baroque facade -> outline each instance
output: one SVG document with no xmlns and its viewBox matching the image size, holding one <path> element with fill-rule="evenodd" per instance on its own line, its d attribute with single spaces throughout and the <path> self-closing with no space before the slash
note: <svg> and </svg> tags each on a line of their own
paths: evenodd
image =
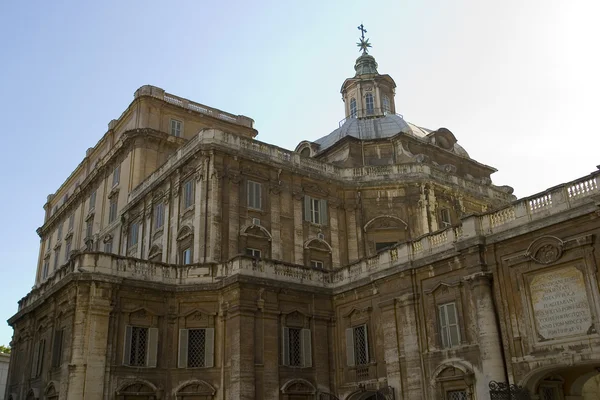
<svg viewBox="0 0 600 400">
<path fill-rule="evenodd" d="M 131 103 L 58 190 L 47 198 L 35 285 L 9 321 L 14 330 L 6 399 L 188 399 L 452 399 L 492 399 L 507 384 L 519 385 L 535 399 L 597 399 L 600 365 L 598 249 L 600 202 L 599 172 L 517 201 L 508 186 L 494 186 L 489 176 L 496 170 L 469 157 L 448 128 L 429 130 L 407 122 L 396 112 L 394 79 L 378 73 L 375 58 L 365 53 L 356 60 L 355 73 L 341 87 L 346 117 L 333 132 L 315 141 L 302 141 L 293 152 L 257 140 L 253 120 L 183 99 L 151 85 L 138 88 Z"/>
</svg>

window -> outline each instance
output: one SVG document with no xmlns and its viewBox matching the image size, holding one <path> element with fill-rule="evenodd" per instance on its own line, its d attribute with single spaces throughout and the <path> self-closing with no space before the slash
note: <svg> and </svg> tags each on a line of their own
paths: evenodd
<svg viewBox="0 0 600 400">
<path fill-rule="evenodd" d="M 43 263 L 42 272 L 42 279 L 46 279 L 48 277 L 49 269 L 49 260 L 47 259 L 45 259 Z"/>
<path fill-rule="evenodd" d="M 57 230 L 57 242 L 60 242 L 62 239 L 63 223 L 61 222 L 58 227 Z"/>
<path fill-rule="evenodd" d="M 55 331 L 54 342 L 53 340 L 52 356 L 51 367 L 57 367 L 61 365 L 62 361 L 63 338 L 64 334 L 64 329 L 60 329 Z"/>
<path fill-rule="evenodd" d="M 357 108 L 356 99 L 354 98 L 352 98 L 350 102 L 350 118 L 356 118 L 357 116 Z"/>
<path fill-rule="evenodd" d="M 384 115 L 389 115 L 387 114 L 391 113 L 390 101 L 388 96 L 384 94 L 383 99 L 383 109 Z"/>
<path fill-rule="evenodd" d="M 261 258 L 261 251 L 257 249 L 250 248 L 246 248 L 246 255 L 257 258 Z"/>
<path fill-rule="evenodd" d="M 374 114 L 374 102 L 373 95 L 369 93 L 365 96 L 366 109 L 367 115 L 371 115 Z"/>
<path fill-rule="evenodd" d="M 65 248 L 65 257 L 64 259 L 66 263 L 69 259 L 70 253 L 71 251 L 72 241 L 73 240 L 69 239 L 66 241 Z"/>
<path fill-rule="evenodd" d="M 132 222 L 129 228 L 128 243 L 129 248 L 130 247 L 136 245 L 138 242 L 139 227 L 139 223 L 137 222 Z"/>
<path fill-rule="evenodd" d="M 386 249 L 396 244 L 398 242 L 376 242 L 375 245 L 376 251 L 378 252 Z"/>
<path fill-rule="evenodd" d="M 123 364 L 126 365 L 133 366 L 156 367 L 157 359 L 157 350 L 158 328 L 151 328 L 131 326 L 126 326 Z"/>
<path fill-rule="evenodd" d="M 68 230 L 69 232 L 73 230 L 74 224 L 74 213 L 72 213 L 69 218 L 68 226 Z"/>
<path fill-rule="evenodd" d="M 93 233 L 93 220 L 91 219 L 86 222 L 86 234 L 85 238 L 91 238 Z"/>
<path fill-rule="evenodd" d="M 190 179 L 184 183 L 183 188 L 183 208 L 184 210 L 190 207 L 194 204 L 194 180 Z"/>
<path fill-rule="evenodd" d="M 88 212 L 94 210 L 96 201 L 96 190 L 94 190 L 91 194 L 89 198 L 89 207 Z"/>
<path fill-rule="evenodd" d="M 104 243 L 104 252 L 107 253 L 112 253 L 112 241 L 111 241 Z"/>
<path fill-rule="evenodd" d="M 454 302 L 452 302 L 438 306 L 439 312 L 440 330 L 442 346 L 444 348 L 448 348 L 456 346 L 460 344 L 460 334 L 457 319 L 456 307 Z"/>
<path fill-rule="evenodd" d="M 45 352 L 45 339 L 40 339 L 35 346 L 33 359 L 32 366 L 32 378 L 36 378 L 40 376 L 42 372 L 43 365 Z"/>
<path fill-rule="evenodd" d="M 298 367 L 312 367 L 312 362 L 311 333 L 310 329 L 290 328 L 284 326 L 282 336 L 282 357 L 283 365 Z"/>
<path fill-rule="evenodd" d="M 311 260 L 310 263 L 313 268 L 323 269 L 324 267 L 324 265 L 322 261 Z"/>
<path fill-rule="evenodd" d="M 448 208 L 444 208 L 440 210 L 440 217 L 441 227 L 445 228 L 451 226 L 450 210 Z"/>
<path fill-rule="evenodd" d="M 186 248 L 181 252 L 181 257 L 182 263 L 183 265 L 187 265 L 192 263 L 192 251 L 190 247 Z"/>
<path fill-rule="evenodd" d="M 466 400 L 468 399 L 466 390 L 453 390 L 451 391 L 447 391 L 446 394 L 446 400 Z"/>
<path fill-rule="evenodd" d="M 356 327 L 346 328 L 346 348 L 347 362 L 349 366 L 362 365 L 369 363 L 369 355 L 368 342 L 367 325 L 361 325 Z"/>
<path fill-rule="evenodd" d="M 326 225 L 328 220 L 327 215 L 327 201 L 322 199 L 318 199 L 307 196 L 306 195 L 304 199 L 305 215 L 305 220 L 317 224 Z"/>
<path fill-rule="evenodd" d="M 117 166 L 116 166 L 113 172 L 112 185 L 112 187 L 114 187 L 118 185 L 120 181 L 120 165 L 119 165 Z"/>
<path fill-rule="evenodd" d="M 213 367 L 214 361 L 214 328 L 206 328 L 202 329 L 179 329 L 179 341 L 178 364 L 178 368 L 192 368 Z"/>
<path fill-rule="evenodd" d="M 49 235 L 47 239 L 46 248 L 46 250 L 47 252 L 51 250 L 52 235 Z"/>
<path fill-rule="evenodd" d="M 164 203 L 157 203 L 154 209 L 154 225 L 155 229 L 157 229 L 161 228 L 164 224 Z"/>
<path fill-rule="evenodd" d="M 60 253 L 60 247 L 58 247 L 55 249 L 54 258 L 54 270 L 58 269 L 59 265 Z"/>
<path fill-rule="evenodd" d="M 261 210 L 262 208 L 261 199 L 262 185 L 259 183 L 251 181 L 247 181 L 247 197 L 248 207 L 251 208 Z"/>
<path fill-rule="evenodd" d="M 171 118 L 170 125 L 170 131 L 171 135 L 178 137 L 181 137 L 181 134 L 182 122 L 178 120 L 172 119 Z"/>
<path fill-rule="evenodd" d="M 109 205 L 109 218 L 108 222 L 111 223 L 116 220 L 117 214 L 117 196 L 110 198 Z"/>
</svg>

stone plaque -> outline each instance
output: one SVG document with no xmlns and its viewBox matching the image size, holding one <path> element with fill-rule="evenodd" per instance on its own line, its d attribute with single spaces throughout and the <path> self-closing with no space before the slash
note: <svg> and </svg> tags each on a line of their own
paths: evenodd
<svg viewBox="0 0 600 400">
<path fill-rule="evenodd" d="M 570 266 L 556 270 L 537 274 L 530 281 L 530 289 L 535 321 L 538 333 L 544 340 L 576 335 L 584 335 L 588 333 L 592 324 L 591 314 L 584 279 L 583 273 L 574 266 Z"/>
</svg>

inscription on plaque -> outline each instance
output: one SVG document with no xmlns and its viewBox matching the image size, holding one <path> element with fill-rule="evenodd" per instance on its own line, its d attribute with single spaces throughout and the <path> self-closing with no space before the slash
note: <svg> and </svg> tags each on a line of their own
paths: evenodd
<svg viewBox="0 0 600 400">
<path fill-rule="evenodd" d="M 535 321 L 539 335 L 544 339 L 550 339 L 576 335 L 586 335 L 592 324 L 592 319 L 584 279 L 583 273 L 573 266 L 538 274 L 531 280 L 530 289 Z"/>
</svg>

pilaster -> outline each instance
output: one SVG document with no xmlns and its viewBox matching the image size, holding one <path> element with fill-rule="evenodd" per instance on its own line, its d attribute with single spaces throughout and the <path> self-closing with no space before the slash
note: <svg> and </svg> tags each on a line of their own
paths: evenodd
<svg viewBox="0 0 600 400">
<path fill-rule="evenodd" d="M 398 333 L 398 315 L 397 300 L 393 299 L 379 304 L 381 315 L 383 339 L 383 349 L 386 371 L 388 385 L 394 389 L 398 396 L 402 393 L 402 389 Z"/>
<path fill-rule="evenodd" d="M 294 262 L 298 264 L 304 264 L 303 249 L 304 242 L 303 225 L 303 201 L 304 197 L 303 194 L 298 192 L 293 194 L 292 199 L 293 203 L 294 223 Z"/>
<path fill-rule="evenodd" d="M 275 260 L 282 260 L 281 230 L 281 201 L 280 196 L 281 190 L 279 186 L 273 186 L 269 188 L 270 202 L 271 226 L 271 234 L 272 238 L 271 245 L 271 258 Z"/>
<path fill-rule="evenodd" d="M 409 393 L 411 398 L 418 399 L 424 398 L 423 391 L 422 371 L 421 360 L 421 352 L 419 344 L 418 323 L 416 316 L 417 296 L 412 293 L 408 293 L 398 298 L 398 303 L 401 310 L 399 314 L 403 317 L 401 330 L 403 338 L 406 375 L 405 379 L 406 385 L 406 389 L 405 393 Z"/>
</svg>

